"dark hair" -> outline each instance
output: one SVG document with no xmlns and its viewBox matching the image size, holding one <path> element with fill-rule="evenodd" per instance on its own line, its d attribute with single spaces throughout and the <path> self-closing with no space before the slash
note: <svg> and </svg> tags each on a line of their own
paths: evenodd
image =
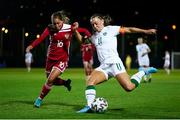
<svg viewBox="0 0 180 120">
<path fill-rule="evenodd" d="M 70 17 L 69 19 L 70 14 L 71 13 L 64 10 L 60 10 L 62 11 L 58 11 L 63 15 L 64 15 L 64 20 L 63 18 L 64 23 L 69 24 L 70 22 Z"/>
<path fill-rule="evenodd" d="M 48 29 L 51 35 L 57 32 L 58 32 L 58 31 L 55 26 L 54 24 L 49 24 L 48 27 Z"/>
<path fill-rule="evenodd" d="M 112 18 L 108 15 L 97 14 L 93 14 L 90 19 L 91 20 L 96 17 L 102 20 L 103 18 L 104 22 L 104 26 L 106 26 L 110 24 L 111 24 L 112 20 Z"/>
</svg>

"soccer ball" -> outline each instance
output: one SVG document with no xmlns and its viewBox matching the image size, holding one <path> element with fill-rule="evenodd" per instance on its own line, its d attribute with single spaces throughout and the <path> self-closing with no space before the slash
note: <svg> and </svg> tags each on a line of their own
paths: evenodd
<svg viewBox="0 0 180 120">
<path fill-rule="evenodd" d="M 95 99 L 91 105 L 91 110 L 94 112 L 99 113 L 103 113 L 107 110 L 108 106 L 108 104 L 107 100 L 102 97 L 99 97 Z"/>
</svg>

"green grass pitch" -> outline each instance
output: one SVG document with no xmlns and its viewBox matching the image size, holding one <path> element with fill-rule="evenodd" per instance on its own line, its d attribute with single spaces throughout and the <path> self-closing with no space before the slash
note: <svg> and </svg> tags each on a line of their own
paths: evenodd
<svg viewBox="0 0 180 120">
<path fill-rule="evenodd" d="M 138 88 L 131 92 L 125 92 L 115 79 L 111 79 L 108 81 L 96 86 L 97 93 L 97 97 L 103 97 L 108 100 L 109 105 L 107 113 L 101 114 L 90 113 L 80 114 L 76 113 L 76 111 L 81 109 L 86 103 L 84 92 L 85 88 L 84 72 L 82 68 L 76 69 L 68 68 L 61 77 L 65 79 L 68 78 L 72 79 L 72 89 L 69 93 L 66 88 L 62 86 L 54 86 L 52 90 L 45 98 L 42 105 L 39 109 L 33 107 L 34 100 L 38 97 L 42 86 L 46 80 L 45 73 L 43 68 L 32 68 L 32 70 L 29 74 L 26 69 L 20 68 L 1 68 L 0 71 L 0 119 L 35 119 L 33 118 L 40 119 L 132 119 L 130 118 L 137 119 L 173 119 L 180 118 L 180 70 L 174 70 L 170 75 L 166 75 L 165 71 L 160 69 L 158 73 L 152 75 L 153 78 L 151 83 L 141 83 Z M 130 72 L 130 76 L 138 70 L 132 70 Z"/>
</svg>

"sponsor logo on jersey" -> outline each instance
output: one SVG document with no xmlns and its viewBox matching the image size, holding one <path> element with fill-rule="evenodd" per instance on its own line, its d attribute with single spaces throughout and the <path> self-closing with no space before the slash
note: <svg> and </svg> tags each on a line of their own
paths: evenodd
<svg viewBox="0 0 180 120">
<path fill-rule="evenodd" d="M 104 32 L 103 35 L 106 36 L 107 34 L 107 32 Z"/>
</svg>

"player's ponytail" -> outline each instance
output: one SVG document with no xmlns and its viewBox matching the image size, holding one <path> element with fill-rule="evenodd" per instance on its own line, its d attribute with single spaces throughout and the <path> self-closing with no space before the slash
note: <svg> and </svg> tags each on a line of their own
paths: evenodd
<svg viewBox="0 0 180 120">
<path fill-rule="evenodd" d="M 50 24 L 48 25 L 48 29 L 51 35 L 59 31 L 57 29 L 55 26 L 56 25 Z"/>
<path fill-rule="evenodd" d="M 105 15 L 104 17 L 103 15 L 104 22 L 104 26 L 110 25 L 112 21 L 112 19 L 109 15 Z"/>
</svg>

